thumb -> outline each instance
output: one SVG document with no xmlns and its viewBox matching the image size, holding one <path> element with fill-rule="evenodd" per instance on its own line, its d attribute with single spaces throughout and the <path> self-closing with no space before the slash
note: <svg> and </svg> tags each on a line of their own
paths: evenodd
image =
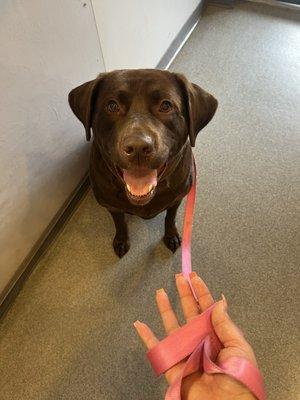
<svg viewBox="0 0 300 400">
<path fill-rule="evenodd" d="M 227 312 L 227 304 L 225 299 L 223 296 L 223 301 L 219 301 L 214 308 L 212 314 L 212 322 L 215 332 L 225 349 L 228 348 L 234 348 L 234 352 L 238 354 L 239 353 L 243 354 L 251 361 L 256 364 L 255 356 L 253 350 L 249 344 L 244 337 L 241 331 L 230 318 Z"/>
<path fill-rule="evenodd" d="M 227 312 L 227 304 L 224 296 L 223 300 L 216 303 L 216 305 L 212 313 L 212 322 L 215 332 L 220 340 L 224 347 L 228 347 L 237 346 L 245 342 L 245 340 L 240 330 L 233 322 L 230 318 Z"/>
</svg>

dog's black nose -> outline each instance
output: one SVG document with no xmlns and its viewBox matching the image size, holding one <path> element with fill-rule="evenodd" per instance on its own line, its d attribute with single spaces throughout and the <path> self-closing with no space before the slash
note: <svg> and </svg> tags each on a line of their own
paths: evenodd
<svg viewBox="0 0 300 400">
<path fill-rule="evenodd" d="M 150 135 L 144 134 L 138 134 L 140 135 L 129 136 L 123 140 L 122 147 L 122 151 L 124 156 L 129 159 L 150 157 L 154 150 L 154 143 L 153 139 Z"/>
</svg>

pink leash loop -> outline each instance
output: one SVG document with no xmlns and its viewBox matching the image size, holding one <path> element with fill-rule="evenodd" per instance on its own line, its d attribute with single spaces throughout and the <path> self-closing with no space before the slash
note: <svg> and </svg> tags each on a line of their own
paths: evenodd
<svg viewBox="0 0 300 400">
<path fill-rule="evenodd" d="M 165 400 L 181 400 L 181 387 L 183 378 L 197 371 L 204 372 L 208 374 L 215 374 L 219 373 L 228 375 L 240 382 L 244 385 L 255 395 L 258 400 L 266 400 L 263 378 L 257 367 L 244 358 L 235 357 L 231 357 L 221 364 L 216 364 L 216 360 L 222 346 L 217 336 L 214 331 L 211 319 L 211 315 L 216 303 L 207 310 L 158 343 L 155 347 L 148 351 L 147 356 L 156 374 L 160 375 L 181 361 L 186 360 L 184 364 L 182 374 L 169 387 L 166 394 Z M 188 280 L 191 286 L 189 274 L 192 272 L 191 255 L 192 226 L 196 192 L 196 168 L 194 158 L 193 159 L 193 184 L 187 196 L 183 231 L 182 250 L 182 273 Z M 193 290 L 194 297 L 197 298 Z"/>
<path fill-rule="evenodd" d="M 203 338 L 212 332 L 211 318 L 210 318 L 213 306 L 212 306 L 203 313 L 195 318 L 175 332 L 161 341 L 146 354 L 155 372 L 158 376 L 164 373 L 173 366 L 188 356 L 190 356 Z M 185 341 L 181 341 L 183 337 Z M 177 346 L 179 342 L 181 346 Z"/>
</svg>

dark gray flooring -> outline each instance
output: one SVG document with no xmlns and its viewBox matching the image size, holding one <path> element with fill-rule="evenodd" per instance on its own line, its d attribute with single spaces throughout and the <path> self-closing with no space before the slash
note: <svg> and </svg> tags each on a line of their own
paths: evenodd
<svg viewBox="0 0 300 400">
<path fill-rule="evenodd" d="M 209 7 L 170 69 L 183 72 L 191 79 L 216 95 L 220 104 L 216 117 L 199 137 L 195 151 L 199 174 L 197 207 L 194 228 L 193 250 L 194 268 L 205 280 L 217 298 L 224 292 L 228 299 L 231 315 L 243 329 L 255 350 L 266 381 L 269 398 L 273 400 L 294 400 L 300 392 L 299 349 L 298 333 L 299 310 L 299 273 L 296 249 L 298 224 L 297 209 L 297 178 L 300 172 L 295 142 L 299 133 L 300 43 L 299 13 L 252 3 L 244 3 L 232 9 Z M 162 334 L 154 303 L 155 290 L 164 285 L 178 308 L 172 275 L 180 270 L 180 251 L 174 256 L 162 245 L 163 215 L 147 222 L 130 216 L 131 250 L 120 262 L 111 249 L 113 226 L 107 211 L 98 207 L 90 192 L 56 242 L 44 257 L 0 326 L 0 400 L 77 400 L 162 399 L 166 388 L 164 381 L 155 379 L 144 357 L 144 351 L 132 327 L 132 322 L 139 318 L 150 323 L 158 334 Z M 183 215 L 181 209 L 178 219 L 180 227 Z"/>
</svg>

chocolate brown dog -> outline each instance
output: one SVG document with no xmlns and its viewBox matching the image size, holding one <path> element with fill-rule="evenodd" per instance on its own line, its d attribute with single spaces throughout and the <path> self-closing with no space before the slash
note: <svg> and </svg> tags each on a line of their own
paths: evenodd
<svg viewBox="0 0 300 400">
<path fill-rule="evenodd" d="M 87 140 L 91 140 L 91 128 L 93 133 L 93 139 L 90 158 L 90 178 L 94 194 L 99 204 L 107 208 L 115 223 L 116 233 L 113 244 L 116 254 L 121 258 L 129 249 L 129 243 L 127 227 L 125 220 L 125 213 L 138 215 L 143 218 L 152 218 L 166 209 L 164 244 L 173 252 L 180 246 L 181 240 L 175 224 L 176 213 L 182 199 L 189 191 L 192 181 L 192 157 L 191 146 L 195 146 L 195 140 L 198 133 L 212 119 L 217 107 L 217 100 L 198 86 L 189 82 L 183 75 L 160 70 L 146 69 L 144 70 L 121 70 L 100 74 L 95 80 L 85 83 L 71 91 L 69 95 L 69 104 L 74 113 L 84 125 Z"/>
</svg>

